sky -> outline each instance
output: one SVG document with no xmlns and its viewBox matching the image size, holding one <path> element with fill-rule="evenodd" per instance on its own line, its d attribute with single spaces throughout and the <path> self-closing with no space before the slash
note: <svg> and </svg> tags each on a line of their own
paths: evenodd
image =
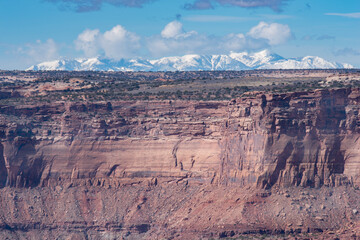
<svg viewBox="0 0 360 240">
<path fill-rule="evenodd" d="M 187 54 L 227 54 L 231 52 L 255 52 L 266 49 L 287 58 L 310 56 L 319 56 L 327 60 L 348 63 L 360 69 L 360 0 L 187 0 L 0 0 L 0 69 L 25 69 L 40 62 L 61 59 L 103 57 L 118 60 L 122 58 L 143 58 L 150 59 L 168 56 L 179 56 Z"/>
</svg>

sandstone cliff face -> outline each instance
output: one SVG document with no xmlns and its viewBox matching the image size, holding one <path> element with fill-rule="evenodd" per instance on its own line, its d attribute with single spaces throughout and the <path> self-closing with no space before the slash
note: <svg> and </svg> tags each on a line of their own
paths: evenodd
<svg viewBox="0 0 360 240">
<path fill-rule="evenodd" d="M 270 187 L 274 185 L 285 186 L 319 187 L 323 185 L 330 186 L 336 186 L 350 183 L 359 184 L 359 171 L 358 162 L 359 156 L 356 149 L 359 130 L 358 117 L 359 94 L 358 90 L 341 89 L 339 90 L 321 90 L 310 93 L 299 93 L 276 95 L 263 95 L 254 99 L 241 99 L 233 104 L 229 125 L 224 135 L 226 140 L 223 149 L 223 156 L 226 167 L 226 175 L 224 179 L 245 184 L 255 183 L 260 187 Z"/>
<path fill-rule="evenodd" d="M 115 187 L 142 182 L 153 184 L 172 181 L 199 184 L 213 184 L 241 186 L 255 185 L 261 188 L 269 188 L 275 185 L 286 187 L 293 186 L 313 187 L 328 186 L 338 186 L 344 184 L 360 185 L 360 150 L 358 142 L 360 125 L 358 118 L 360 103 L 360 92 L 356 89 L 339 89 L 310 92 L 282 94 L 260 94 L 227 102 L 195 102 L 187 101 L 82 103 L 57 103 L 34 106 L 2 106 L 0 122 L 0 187 L 19 187 L 54 186 L 67 184 L 78 185 Z"/>
<path fill-rule="evenodd" d="M 0 106 L 0 206 L 0 238 L 21 239 L 150 239 L 166 238 L 187 239 L 229 237 L 245 233 L 267 233 L 318 232 L 337 229 L 353 229 L 360 221 L 358 211 L 360 194 L 357 188 L 360 184 L 360 123 L 359 118 L 360 92 L 357 88 L 283 94 L 269 94 L 261 93 L 231 101 L 205 102 L 186 101 L 114 102 L 80 103 L 59 102 L 41 105 Z"/>
<path fill-rule="evenodd" d="M 223 110 L 219 106 L 225 107 L 228 103 L 208 103 L 204 105 L 184 102 L 171 103 L 167 102 L 140 103 L 134 102 L 120 102 L 118 103 L 90 104 L 86 105 L 61 103 L 48 106 L 24 106 L 15 109 L 3 108 L 2 128 L 3 138 L 1 145 L 3 161 L 0 168 L 4 173 L 3 186 L 31 187 L 40 186 L 52 186 L 64 184 L 106 186 L 114 186 L 141 181 L 181 180 L 186 178 L 190 178 L 200 182 L 211 182 L 219 168 L 219 130 L 222 124 Z"/>
</svg>

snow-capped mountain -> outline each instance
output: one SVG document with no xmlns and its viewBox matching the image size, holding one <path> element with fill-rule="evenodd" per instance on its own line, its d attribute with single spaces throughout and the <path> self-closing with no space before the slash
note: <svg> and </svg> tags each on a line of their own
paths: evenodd
<svg viewBox="0 0 360 240">
<path fill-rule="evenodd" d="M 253 69 L 257 69 L 266 64 L 273 64 L 277 62 L 285 59 L 279 55 L 270 53 L 270 51 L 266 50 L 262 50 L 264 51 L 256 52 L 258 53 L 249 54 L 246 52 L 236 53 L 232 52 L 229 56 L 234 59 L 245 64 L 247 66 Z"/>
<path fill-rule="evenodd" d="M 119 61 L 115 61 L 110 59 L 92 58 L 87 59 L 62 60 L 60 60 L 45 62 L 30 67 L 26 70 L 56 70 L 79 71 L 88 71 L 86 70 L 93 71 L 148 71 L 152 70 L 153 66 L 150 62 L 146 60 L 136 59 L 132 59 L 128 60 L 122 59 Z"/>
<path fill-rule="evenodd" d="M 181 57 L 167 57 L 156 60 L 152 60 L 148 61 L 153 65 L 153 71 L 185 71 L 208 70 L 240 70 L 251 69 L 241 62 L 234 59 L 227 55 L 186 55 Z"/>
<path fill-rule="evenodd" d="M 314 56 L 306 56 L 306 57 L 295 59 L 279 59 L 278 61 L 266 63 L 259 67 L 259 69 L 314 69 L 318 68 L 325 69 L 329 69 L 350 68 L 354 68 L 352 65 L 344 63 L 344 64 L 339 63 L 335 62 L 329 62 L 322 58 Z"/>
<path fill-rule="evenodd" d="M 227 55 L 188 55 L 173 57 L 166 57 L 158 59 L 149 60 L 143 59 L 122 59 L 118 61 L 104 58 L 74 59 L 76 60 L 58 60 L 41 63 L 30 67 L 26 70 L 57 70 L 80 71 L 84 70 L 101 71 L 179 71 L 234 70 L 269 69 L 325 69 L 348 68 L 354 68 L 349 64 L 343 64 L 335 62 L 330 62 L 322 58 L 314 56 L 309 56 L 301 58 L 291 58 L 287 59 L 266 50 L 254 53 L 249 53 L 245 52 L 237 53 L 233 52 Z"/>
</svg>

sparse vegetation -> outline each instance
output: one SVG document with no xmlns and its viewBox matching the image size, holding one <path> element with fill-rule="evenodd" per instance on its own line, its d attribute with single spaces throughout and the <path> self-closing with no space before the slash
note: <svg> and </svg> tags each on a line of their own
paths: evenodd
<svg viewBox="0 0 360 240">
<path fill-rule="evenodd" d="M 280 93 L 298 91 L 313 91 L 314 89 L 327 88 L 360 87 L 360 70 L 258 70 L 256 71 L 231 71 L 187 72 L 159 72 L 155 73 L 147 72 L 69 72 L 63 71 L 41 72 L 0 71 L 0 104 L 7 105 L 30 103 L 48 103 L 56 101 L 84 101 L 88 102 L 96 101 L 131 100 L 197 100 L 201 101 L 214 100 L 228 100 L 246 95 L 251 96 L 251 92 Z M 328 81 L 329 76 L 334 78 Z"/>
</svg>

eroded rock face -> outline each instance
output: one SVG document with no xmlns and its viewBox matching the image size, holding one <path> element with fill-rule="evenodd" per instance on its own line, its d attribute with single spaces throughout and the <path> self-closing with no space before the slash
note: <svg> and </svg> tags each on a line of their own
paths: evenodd
<svg viewBox="0 0 360 240">
<path fill-rule="evenodd" d="M 359 157 L 351 144 L 356 146 L 356 140 L 359 132 L 357 123 L 358 105 L 358 90 L 342 89 L 338 90 L 321 90 L 310 93 L 299 93 L 276 95 L 265 95 L 252 99 L 242 99 L 232 105 L 232 115 L 225 136 L 223 151 L 223 156 L 226 167 L 226 175 L 224 179 L 245 184 L 253 182 L 258 186 L 267 188 L 276 185 L 287 187 L 292 186 L 312 187 L 329 186 L 336 186 L 351 183 L 359 184 L 359 170 L 355 163 Z M 244 113 L 241 105 L 248 104 L 248 109 Z"/>
<path fill-rule="evenodd" d="M 245 233 L 279 233 L 318 232 L 337 229 L 354 229 L 347 238 L 360 233 L 354 226 L 360 222 L 359 210 L 360 160 L 360 123 L 359 119 L 360 93 L 358 88 L 272 95 L 262 93 L 230 101 L 208 102 L 176 101 L 74 103 L 61 102 L 32 106 L 0 106 L 0 206 L 7 206 L 0 209 L 0 239 L 149 239 L 170 238 L 179 239 L 200 239 L 239 236 Z M 325 233 L 324 240 L 332 236 Z"/>
<path fill-rule="evenodd" d="M 269 95 L 260 93 L 253 97 L 240 98 L 229 102 L 194 102 L 184 101 L 88 103 L 58 103 L 34 106 L 1 106 L 0 186 L 19 187 L 53 186 L 69 184 L 76 185 L 117 187 L 138 182 L 148 182 L 152 184 L 171 181 L 179 181 L 200 184 L 209 184 L 239 186 L 256 186 L 260 188 L 299 186 L 307 187 L 334 186 L 345 184 L 360 185 L 360 150 L 358 142 L 360 125 L 358 118 L 360 93 L 357 89 L 339 89 L 310 92 Z"/>
</svg>

